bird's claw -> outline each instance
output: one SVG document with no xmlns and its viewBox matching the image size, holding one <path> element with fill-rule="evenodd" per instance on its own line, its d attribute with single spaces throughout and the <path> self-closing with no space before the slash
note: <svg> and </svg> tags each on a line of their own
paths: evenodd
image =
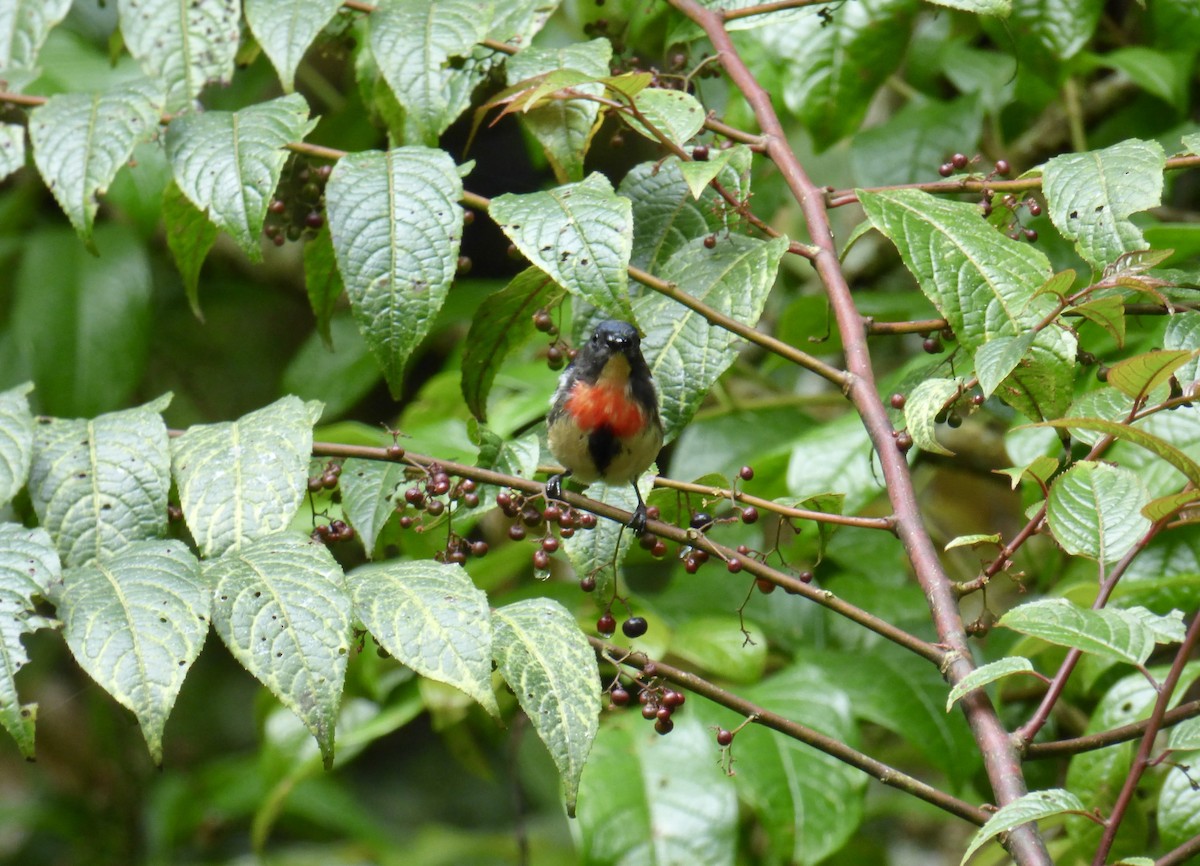
<svg viewBox="0 0 1200 866">
<path fill-rule="evenodd" d="M 636 537 L 643 534 L 645 530 L 647 521 L 647 510 L 644 503 L 639 503 L 633 514 L 628 526 Z"/>
<path fill-rule="evenodd" d="M 545 485 L 545 494 L 547 499 L 562 501 L 562 488 L 563 474 L 559 473 L 549 477 Z"/>
</svg>

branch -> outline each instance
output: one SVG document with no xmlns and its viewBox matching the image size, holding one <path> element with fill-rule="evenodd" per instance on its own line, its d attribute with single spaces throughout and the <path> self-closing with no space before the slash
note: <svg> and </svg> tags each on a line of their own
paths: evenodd
<svg viewBox="0 0 1200 866">
<path fill-rule="evenodd" d="M 1069 756 L 1095 750 L 1135 739 L 1143 735 L 1151 721 L 1148 719 L 1093 734 L 1050 742 L 1029 744 L 1024 756 L 1026 760 L 1038 760 L 1054 757 Z M 1166 729 L 1182 721 L 1200 715 L 1200 700 L 1194 700 L 1167 712 L 1163 717 L 1161 728 Z"/>
<path fill-rule="evenodd" d="M 742 715 L 755 723 L 779 732 L 812 747 L 864 772 L 882 783 L 899 789 L 978 826 L 986 822 L 990 815 L 982 809 L 952 796 L 819 732 L 772 712 L 721 688 L 696 675 L 639 653 L 631 653 L 597 638 L 589 637 L 589 641 L 609 662 L 618 661 L 639 671 L 652 661 L 655 674 Z"/>
<path fill-rule="evenodd" d="M 1200 835 L 1197 835 L 1154 862 L 1156 866 L 1180 866 L 1188 861 L 1200 851 Z"/>
</svg>

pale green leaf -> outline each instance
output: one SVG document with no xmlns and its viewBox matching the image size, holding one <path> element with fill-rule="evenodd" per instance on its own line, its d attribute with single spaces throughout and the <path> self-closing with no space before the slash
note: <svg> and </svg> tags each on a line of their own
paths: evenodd
<svg viewBox="0 0 1200 866">
<path fill-rule="evenodd" d="M 332 764 L 336 718 L 352 642 L 351 602 L 340 567 L 324 545 L 303 538 L 281 533 L 250 542 L 204 564 L 204 578 L 214 589 L 213 626 L 234 657 L 305 723 L 320 747 L 327 768 Z"/>
<path fill-rule="evenodd" d="M 1184 720 L 1169 730 L 1168 748 L 1172 750 L 1181 750 L 1200 749 L 1200 718 L 1194 717 Z"/>
<path fill-rule="evenodd" d="M 1192 311 L 1178 312 L 1170 317 L 1163 338 L 1163 349 L 1182 349 L 1194 352 L 1200 349 L 1200 312 Z M 1200 354 L 1175 371 L 1175 375 L 1185 393 L 1194 392 L 1196 386 L 1200 381 Z"/>
<path fill-rule="evenodd" d="M 1028 659 L 1018 656 L 1001 659 L 992 663 L 980 666 L 965 676 L 951 689 L 946 702 L 946 711 L 950 712 L 954 703 L 972 691 L 1014 673 L 1034 673 L 1034 667 Z"/>
<path fill-rule="evenodd" d="M 199 563 L 182 541 L 139 541 L 114 554 L 65 571 L 58 607 L 67 644 L 79 665 L 116 700 L 135 714 L 153 761 L 161 763 L 163 730 L 187 673 L 203 647 L 208 630 L 212 598 L 210 586 L 201 578 Z"/>
<path fill-rule="evenodd" d="M 634 305 L 635 315 L 645 334 L 642 344 L 658 389 L 667 442 L 674 438 L 686 425 L 722 374 L 732 365 L 737 356 L 737 337 L 662 294 L 654 292 L 641 296 Z M 683 246 L 661 267 L 661 277 L 680 286 L 709 307 L 751 327 L 757 324 L 789 240 L 785 236 L 766 241 L 739 235 L 722 237 L 710 250 L 699 238 Z"/>
<path fill-rule="evenodd" d="M 998 545 L 1001 541 L 1001 536 L 998 532 L 993 534 L 971 534 L 958 536 L 945 544 L 943 550 L 949 550 L 961 547 L 976 547 L 986 545 Z"/>
<path fill-rule="evenodd" d="M 1156 142 L 1128 139 L 1105 149 L 1061 155 L 1051 159 L 1043 166 L 1043 188 L 1050 218 L 1061 233 L 1074 243 L 1080 255 L 1099 270 L 1114 262 L 1124 253 L 1142 250 L 1148 246 L 1140 231 L 1127 217 L 1156 206 L 1161 202 L 1165 157 L 1161 146 Z"/>
<path fill-rule="evenodd" d="M 733 147 L 710 153 L 707 159 L 702 160 L 694 158 L 688 161 L 672 160 L 678 167 L 694 199 L 700 200 L 709 184 L 732 162 L 737 166 L 748 165 L 749 153 L 747 146 L 739 144 Z M 638 222 L 635 203 L 635 259 L 637 252 L 637 238 Z M 621 193 L 626 194 L 624 180 L 621 187 Z M 691 152 L 695 155 L 695 147 Z"/>
<path fill-rule="evenodd" d="M 1022 480 L 1031 480 L 1043 485 L 1047 483 L 1059 468 L 1059 461 L 1047 455 L 1040 455 L 1027 465 L 1000 470 L 993 470 L 999 474 L 1007 475 L 1010 479 L 1012 488 L 1015 491 Z"/>
<path fill-rule="evenodd" d="M 476 587 L 467 573 L 459 566 L 425 560 L 410 562 L 393 561 L 359 567 L 347 576 L 356 615 L 370 632 L 393 657 L 422 676 L 453 686 L 479 702 L 490 715 L 500 716 L 491 683 L 492 631 L 487 595 Z"/>
<path fill-rule="evenodd" d="M 1069 307 L 1066 312 L 1073 313 L 1102 327 L 1114 337 L 1119 347 L 1124 346 L 1126 327 L 1123 298 L 1118 294 L 1113 294 L 1095 298 L 1077 306 Z"/>
<path fill-rule="evenodd" d="M 77 566 L 105 553 L 115 553 L 135 541 L 159 537 L 166 533 L 170 459 L 166 426 L 160 414 L 169 402 L 169 395 L 143 407 L 103 415 L 91 420 L 45 419 L 36 426 L 33 460 L 29 478 L 29 494 L 42 526 L 51 534 L 66 566 Z"/>
<path fill-rule="evenodd" d="M 1130 45 L 1099 55 L 1085 57 L 1090 65 L 1111 68 L 1123 73 L 1139 87 L 1168 103 L 1180 113 L 1186 112 L 1189 89 L 1190 71 L 1193 60 L 1194 50 L 1168 51 L 1161 44 L 1153 48 L 1141 45 Z"/>
<path fill-rule="evenodd" d="M 602 174 L 594 173 L 579 183 L 566 185 L 547 191 L 521 195 L 507 194 L 492 199 L 489 214 L 525 257 L 570 292 L 602 310 L 623 319 L 632 318 L 628 292 L 628 268 L 632 249 L 633 221 L 630 201 L 614 192 L 608 180 Z"/>
<path fill-rule="evenodd" d="M 100 93 L 68 93 L 53 96 L 30 113 L 29 132 L 35 161 L 45 182 L 81 237 L 90 243 L 93 222 L 98 208 L 97 195 L 105 193 L 120 168 L 128 162 L 136 145 L 156 135 L 162 109 L 161 90 L 154 83 L 144 79 L 121 85 Z"/>
<path fill-rule="evenodd" d="M 975 366 L 980 388 L 985 397 L 990 397 L 1004 380 L 1011 374 L 1031 347 L 1037 335 L 1033 331 L 1015 336 L 1001 336 L 988 341 L 979 348 L 975 357 Z"/>
<path fill-rule="evenodd" d="M 656 142 L 660 140 L 659 135 L 680 148 L 703 128 L 705 117 L 705 107 L 692 95 L 679 90 L 655 88 L 647 88 L 638 93 L 634 100 L 635 113 L 622 114 L 623 118 L 636 131 Z"/>
<path fill-rule="evenodd" d="M 581 577 L 590 576 L 596 579 L 598 598 L 611 592 L 616 573 L 624 560 L 632 543 L 636 540 L 629 529 L 616 521 L 598 518 L 596 527 L 589 531 L 577 531 L 572 537 L 563 540 L 563 547 L 575 573 Z M 630 512 L 636 508 L 637 500 L 631 484 L 611 485 L 603 484 L 589 489 L 588 494 L 600 501 Z M 638 482 L 644 496 L 649 495 L 653 471 Z"/>
<path fill-rule="evenodd" d="M 1013 0 L 1011 16 L 1008 25 L 1026 41 L 1031 52 L 1047 52 L 1053 60 L 1064 61 L 1074 57 L 1088 42 L 1095 30 L 1103 7 L 1103 0 Z"/>
<path fill-rule="evenodd" d="M 172 469 L 187 525 L 205 557 L 215 556 L 288 527 L 305 494 L 313 426 L 321 415 L 321 404 L 289 396 L 232 422 L 193 426 L 172 442 Z"/>
<path fill-rule="evenodd" d="M 1154 499 L 1142 507 L 1142 514 L 1151 521 L 1157 521 L 1190 507 L 1200 501 L 1200 490 L 1190 489 Z"/>
<path fill-rule="evenodd" d="M 953 452 L 941 445 L 936 438 L 936 418 L 946 412 L 946 404 L 962 393 L 964 383 L 960 379 L 925 379 L 907 396 L 904 407 L 904 414 L 906 426 L 916 446 L 928 452 L 952 456 Z"/>
<path fill-rule="evenodd" d="M 0 182 L 25 166 L 25 128 L 20 124 L 0 123 Z"/>
<path fill-rule="evenodd" d="M 1196 786 L 1194 769 L 1200 754 L 1195 751 L 1171 756 L 1171 767 L 1166 773 L 1157 797 L 1156 827 L 1160 835 L 1160 844 L 1164 850 L 1172 850 L 1193 840 L 1200 832 L 1200 791 Z"/>
<path fill-rule="evenodd" d="M 244 0 L 244 13 L 248 26 L 276 69 L 285 92 L 293 91 L 295 71 L 308 48 L 341 7 L 341 0 L 291 0 L 285 4 L 273 0 Z"/>
<path fill-rule="evenodd" d="M 46 598 L 52 584 L 60 579 L 61 565 L 49 534 L 43 528 L 29 529 L 15 523 L 0 523 L 0 722 L 16 741 L 23 758 L 32 759 L 34 755 L 34 729 L 37 713 L 37 703 L 20 704 L 14 676 L 29 660 L 21 640 L 22 635 L 50 626 L 51 622 L 36 613 L 36 597 Z"/>
<path fill-rule="evenodd" d="M 371 560 L 379 533 L 394 513 L 404 507 L 403 490 L 406 464 L 353 458 L 344 461 L 339 485 L 342 495 L 342 504 L 347 520 L 355 529 L 364 546 L 367 558 Z"/>
<path fill-rule="evenodd" d="M 1007 16 L 1012 10 L 1012 0 L 930 0 L 928 1 L 946 7 L 976 14 L 987 15 Z"/>
<path fill-rule="evenodd" d="M 761 628 L 730 614 L 722 616 L 700 616 L 689 618 L 673 630 L 670 637 L 670 654 L 686 662 L 689 668 L 703 675 L 714 675 L 729 681 L 739 683 L 753 683 L 761 680 L 766 669 L 768 641 Z"/>
<path fill-rule="evenodd" d="M 338 162 L 328 182 L 326 196 L 331 234 L 339 268 L 359 327 L 381 367 L 393 395 L 399 397 L 403 386 L 403 376 L 410 357 L 432 326 L 454 278 L 464 218 L 458 200 L 462 195 L 462 181 L 453 160 L 443 151 L 420 147 L 404 147 L 385 152 L 367 151 L 349 155 Z"/>
<path fill-rule="evenodd" d="M 844 513 L 854 513 L 885 489 L 878 466 L 874 461 L 874 452 L 867 432 L 857 413 L 847 413 L 833 421 L 818 425 L 797 440 L 791 451 L 787 473 L 787 490 L 796 497 L 804 497 L 836 490 L 845 495 Z"/>
<path fill-rule="evenodd" d="M 975 835 L 960 861 L 960 865 L 965 864 L 976 851 L 992 838 L 1026 823 L 1067 812 L 1083 812 L 1086 808 L 1076 795 L 1065 789 L 1052 789 L 1028 793 L 1000 808 Z"/>
<path fill-rule="evenodd" d="M 493 612 L 493 653 L 498 669 L 549 751 L 560 774 L 569 815 L 574 815 L 580 776 L 597 733 L 600 704 L 599 673 L 595 654 L 570 613 L 559 603 L 549 599 L 540 598 L 515 602 Z"/>
<path fill-rule="evenodd" d="M 1042 425 L 1060 428 L 1075 428 L 1100 432 L 1139 446 L 1157 455 L 1184 474 L 1194 484 L 1200 485 L 1200 465 L 1185 453 L 1164 439 L 1138 428 L 1099 418 L 1086 418 L 1075 417 L 1044 421 Z"/>
<path fill-rule="evenodd" d="M 219 227 L 231 234 L 243 251 L 254 260 L 261 258 L 260 237 L 269 204 L 287 158 L 286 144 L 301 141 L 317 124 L 308 119 L 308 107 L 303 97 L 294 94 L 254 105 L 236 112 L 213 111 L 176 117 L 167 127 L 166 148 L 176 182 L 185 195 Z"/>
<path fill-rule="evenodd" d="M 34 421 L 27 396 L 33 388 L 32 384 L 27 383 L 0 393 L 0 509 L 7 505 L 26 483 L 31 467 L 34 438 Z"/>
<path fill-rule="evenodd" d="M 385 79 L 404 111 L 403 122 L 405 144 L 435 146 L 439 137 L 469 104 L 470 93 L 486 69 L 470 61 L 475 45 L 487 36 L 494 13 L 493 0 L 384 0 L 369 17 L 370 46 Z"/>
<path fill-rule="evenodd" d="M 50 30 L 66 16 L 71 6 L 71 0 L 8 0 L 0 5 L 0 72 L 9 68 L 31 67 L 36 64 L 39 51 Z"/>
<path fill-rule="evenodd" d="M 200 209 L 191 202 L 173 180 L 163 194 L 162 213 L 167 244 L 183 281 L 185 292 L 194 315 L 203 320 L 199 300 L 199 282 L 200 270 L 207 255 L 216 240 L 219 230 Z"/>
<path fill-rule="evenodd" d="M 130 53 L 138 60 L 145 75 L 152 80 L 162 82 L 167 91 L 166 108 L 171 113 L 193 108 L 206 84 L 214 82 L 226 83 L 231 79 L 240 36 L 240 3 L 236 0 L 190 0 L 184 4 L 176 0 L 118 0 L 121 34 Z"/>
<path fill-rule="evenodd" d="M 1142 608 L 1092 610 L 1078 606 L 1066 599 L 1054 598 L 1034 601 L 1017 606 L 1000 618 L 998 625 L 1060 645 L 1137 665 L 1147 660 L 1162 632 L 1173 635 L 1177 633 L 1176 622 L 1183 616 L 1177 611 L 1165 617 L 1158 617 Z"/>
<path fill-rule="evenodd" d="M 1088 461 L 1079 461 L 1066 472 L 1056 478 L 1050 489 L 1047 504 L 1047 521 L 1055 537 L 1067 552 L 1106 562 L 1113 562 L 1124 556 L 1150 527 L 1150 522 L 1140 512 L 1151 498 L 1135 472 L 1123 467 Z"/>
<path fill-rule="evenodd" d="M 1109 368 L 1107 382 L 1129 397 L 1140 398 L 1167 382 L 1175 372 L 1196 358 L 1196 351 L 1184 349 L 1155 350 L 1120 360 Z"/>
</svg>

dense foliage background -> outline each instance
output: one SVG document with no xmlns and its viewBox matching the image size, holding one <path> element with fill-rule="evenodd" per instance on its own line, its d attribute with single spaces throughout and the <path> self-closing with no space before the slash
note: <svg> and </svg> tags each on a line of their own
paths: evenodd
<svg viewBox="0 0 1200 866">
<path fill-rule="evenodd" d="M 973 862 L 1182 864 L 1200 850 L 1195 640 L 1200 583 L 1200 418 L 1192 401 L 1200 374 L 1197 54 L 1200 8 L 1193 0 L 781 0 L 567 0 L 293 0 L 0 0 L 0 723 L 0 860 L 41 864 L 900 863 Z M 669 443 L 644 488 L 660 519 L 643 540 L 621 532 L 633 491 L 597 486 L 546 507 L 543 413 L 569 351 L 600 317 L 636 320 L 662 397 Z"/>
</svg>

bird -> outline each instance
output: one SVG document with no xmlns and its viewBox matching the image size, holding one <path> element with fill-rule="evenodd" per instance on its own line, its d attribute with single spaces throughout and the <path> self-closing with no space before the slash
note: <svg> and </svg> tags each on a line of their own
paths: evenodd
<svg viewBox="0 0 1200 866">
<path fill-rule="evenodd" d="M 659 411 L 659 400 L 650 369 L 641 351 L 641 338 L 634 325 L 617 319 L 600 322 L 560 378 L 547 419 L 547 435 L 550 452 L 566 468 L 546 481 L 546 496 L 561 501 L 563 480 L 570 475 L 584 483 L 632 484 L 639 503 L 628 526 L 638 536 L 644 532 L 647 518 L 646 507 L 635 481 L 653 464 L 663 443 L 664 431 Z"/>
</svg>

